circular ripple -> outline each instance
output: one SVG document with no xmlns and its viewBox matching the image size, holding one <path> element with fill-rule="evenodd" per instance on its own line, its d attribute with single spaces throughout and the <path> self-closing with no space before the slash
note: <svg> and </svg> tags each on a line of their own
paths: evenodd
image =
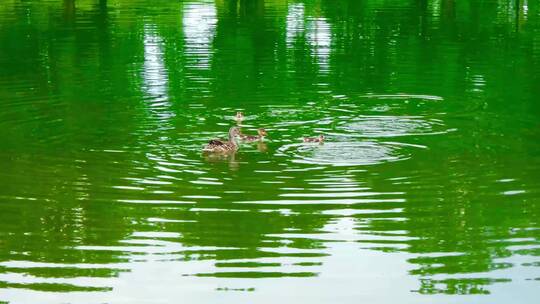
<svg viewBox="0 0 540 304">
<path fill-rule="evenodd" d="M 371 142 L 338 142 L 319 144 L 293 144 L 284 146 L 280 148 L 280 152 L 292 156 L 292 161 L 296 163 L 339 166 L 356 166 L 380 164 L 387 162 L 393 162 L 408 159 L 410 155 L 402 148 L 406 145 L 397 143 L 383 143 L 369 141 Z"/>
<path fill-rule="evenodd" d="M 447 129 L 442 121 L 433 119 L 425 119 L 421 117 L 384 116 L 366 116 L 355 118 L 352 121 L 344 122 L 338 126 L 339 130 L 346 132 L 347 136 L 378 137 L 392 137 L 418 135 L 430 135 L 447 133 L 452 130 Z"/>
</svg>

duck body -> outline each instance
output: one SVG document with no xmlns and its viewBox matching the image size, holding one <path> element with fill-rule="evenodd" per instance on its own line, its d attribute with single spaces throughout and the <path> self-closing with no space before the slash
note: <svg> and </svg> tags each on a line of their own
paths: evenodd
<svg viewBox="0 0 540 304">
<path fill-rule="evenodd" d="M 267 135 L 267 133 L 265 129 L 261 128 L 259 129 L 258 130 L 258 135 L 252 135 L 240 134 L 240 139 L 247 142 L 251 142 L 262 141 Z"/>
<path fill-rule="evenodd" d="M 238 150 L 237 138 L 240 133 L 238 127 L 231 127 L 229 131 L 229 140 L 225 141 L 218 139 L 213 139 L 209 141 L 207 145 L 203 148 L 203 152 L 217 153 L 221 153 L 234 152 Z"/>
<path fill-rule="evenodd" d="M 304 137 L 303 140 L 304 143 L 323 143 L 324 141 L 324 136 L 322 134 L 318 137 Z"/>
</svg>

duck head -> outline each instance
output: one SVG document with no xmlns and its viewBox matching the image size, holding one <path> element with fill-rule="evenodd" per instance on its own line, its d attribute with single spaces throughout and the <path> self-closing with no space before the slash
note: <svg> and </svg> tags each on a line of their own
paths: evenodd
<svg viewBox="0 0 540 304">
<path fill-rule="evenodd" d="M 242 111 L 241 113 L 240 111 L 236 113 L 235 118 L 236 121 L 242 121 L 244 119 L 244 115 Z"/>
<path fill-rule="evenodd" d="M 239 128 L 235 126 L 234 126 L 230 128 L 229 133 L 229 140 L 232 142 L 236 143 L 241 133 Z"/>
<path fill-rule="evenodd" d="M 258 131 L 258 135 L 261 137 L 266 137 L 267 135 L 267 131 L 263 128 L 259 128 Z"/>
</svg>

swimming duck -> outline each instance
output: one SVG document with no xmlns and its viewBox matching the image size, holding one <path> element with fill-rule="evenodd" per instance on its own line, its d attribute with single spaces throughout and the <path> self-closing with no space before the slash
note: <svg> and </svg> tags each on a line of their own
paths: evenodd
<svg viewBox="0 0 540 304">
<path fill-rule="evenodd" d="M 249 142 L 262 141 L 267 134 L 266 130 L 264 128 L 260 128 L 256 131 L 258 131 L 258 135 L 252 135 L 240 134 L 240 138 L 244 141 Z"/>
<path fill-rule="evenodd" d="M 222 153 L 230 152 L 234 152 L 238 149 L 238 145 L 237 141 L 240 134 L 239 128 L 234 126 L 230 128 L 228 135 L 230 140 L 226 141 L 216 139 L 210 140 L 208 144 L 203 148 L 203 152 Z"/>
<path fill-rule="evenodd" d="M 237 123 L 241 123 L 244 119 L 244 115 L 243 112 L 239 112 L 241 111 L 237 112 L 234 118 L 234 119 Z"/>
<path fill-rule="evenodd" d="M 319 137 L 304 137 L 303 142 L 306 143 L 323 143 L 324 141 L 324 135 L 321 134 Z"/>
</svg>

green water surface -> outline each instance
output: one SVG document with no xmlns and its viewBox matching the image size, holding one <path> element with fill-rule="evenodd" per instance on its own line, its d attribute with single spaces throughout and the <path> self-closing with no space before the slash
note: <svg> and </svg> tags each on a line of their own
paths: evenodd
<svg viewBox="0 0 540 304">
<path fill-rule="evenodd" d="M 540 296 L 540 2 L 535 0 L 207 0 L 1 0 L 0 5 L 0 303 L 483 303 L 496 304 L 537 303 Z M 236 111 L 243 111 L 242 132 L 252 134 L 261 126 L 270 134 L 264 142 L 243 144 L 235 155 L 202 155 L 201 148 L 211 138 L 225 138 Z M 325 144 L 304 144 L 301 137 L 325 134 Z"/>
</svg>

